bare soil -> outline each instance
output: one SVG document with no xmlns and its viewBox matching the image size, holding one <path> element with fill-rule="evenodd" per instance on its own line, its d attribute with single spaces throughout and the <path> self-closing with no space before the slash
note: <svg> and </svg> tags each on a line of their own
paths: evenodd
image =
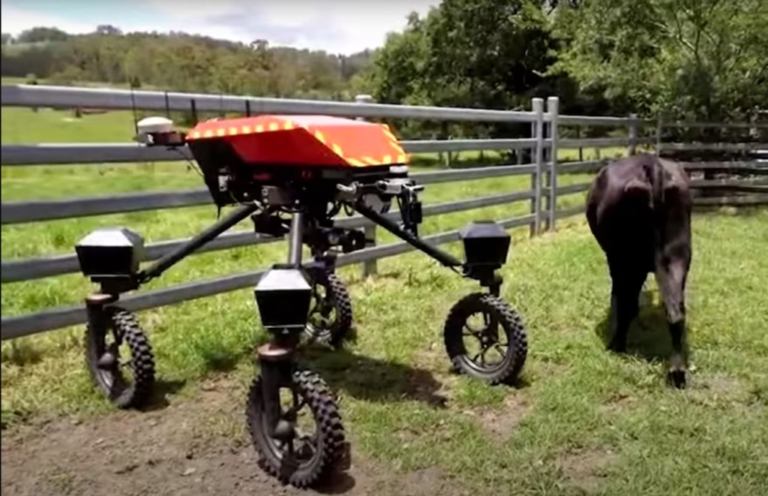
<svg viewBox="0 0 768 496">
<path fill-rule="evenodd" d="M 465 413 L 477 419 L 479 424 L 486 430 L 490 438 L 496 442 L 504 442 L 513 434 L 518 425 L 528 413 L 530 410 L 530 405 L 524 396 L 520 395 L 511 395 L 506 398 L 502 409 L 474 411 L 470 410 Z"/>
<path fill-rule="evenodd" d="M 597 489 L 601 484 L 605 476 L 603 472 L 605 468 L 611 464 L 617 458 L 616 454 L 609 450 L 592 449 L 568 452 L 561 455 L 556 461 L 556 465 L 565 477 L 569 485 L 577 487 L 585 491 L 592 491 Z"/>
<path fill-rule="evenodd" d="M 146 496 L 266 495 L 328 494 L 417 496 L 428 495 L 456 496 L 470 494 L 442 476 L 438 469 L 428 469 L 413 473 L 397 473 L 353 453 L 352 467 L 326 487 L 304 491 L 284 486 L 268 476 L 258 467 L 254 450 L 243 432 L 232 435 L 222 435 L 227 432 L 238 432 L 232 421 L 242 420 L 241 405 L 232 399 L 243 395 L 233 395 L 231 390 L 210 386 L 192 401 L 181 401 L 160 410 L 148 412 L 118 412 L 85 420 L 59 419 L 20 426 L 2 433 L 2 495 L 7 496 L 63 496 L 67 495 L 110 496 Z"/>
</svg>

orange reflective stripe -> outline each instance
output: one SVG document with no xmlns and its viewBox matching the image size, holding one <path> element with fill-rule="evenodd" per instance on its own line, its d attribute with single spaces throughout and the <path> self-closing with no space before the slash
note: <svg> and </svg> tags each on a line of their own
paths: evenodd
<svg viewBox="0 0 768 496">
<path fill-rule="evenodd" d="M 393 141 L 398 141 L 398 139 L 392 131 L 390 127 L 386 124 L 382 124 L 382 129 L 385 135 L 386 135 Z"/>
</svg>

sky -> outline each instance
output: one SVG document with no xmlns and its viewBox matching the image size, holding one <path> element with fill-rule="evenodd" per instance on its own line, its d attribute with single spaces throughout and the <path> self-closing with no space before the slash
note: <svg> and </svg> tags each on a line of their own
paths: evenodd
<svg viewBox="0 0 768 496">
<path fill-rule="evenodd" d="M 99 24 L 109 24 L 126 31 L 180 31 L 236 41 L 250 42 L 256 39 L 266 39 L 272 44 L 324 50 L 334 53 L 349 54 L 382 45 L 388 32 L 401 30 L 406 25 L 406 18 L 412 10 L 424 15 L 430 7 L 439 4 L 440 0 L 384 0 L 378 1 L 348 0 L 88 0 L 2 0 L 2 32 L 15 34 L 35 26 L 56 27 L 72 34 L 92 32 Z"/>
</svg>

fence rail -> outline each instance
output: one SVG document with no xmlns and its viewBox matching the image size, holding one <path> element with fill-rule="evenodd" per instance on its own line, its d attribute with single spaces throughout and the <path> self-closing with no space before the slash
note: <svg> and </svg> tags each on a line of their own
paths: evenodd
<svg viewBox="0 0 768 496">
<path fill-rule="evenodd" d="M 25 107 L 44 107 L 66 109 L 77 107 L 117 110 L 133 109 L 138 110 L 171 111 L 220 112 L 251 114 L 319 114 L 342 117 L 389 118 L 432 120 L 495 122 L 532 122 L 534 112 L 401 105 L 288 99 L 155 91 L 65 87 L 34 85 L 2 85 L 1 98 L 4 106 Z M 559 118 L 563 125 L 625 126 L 636 122 L 640 124 L 653 124 L 651 120 L 643 121 L 617 117 L 579 116 L 564 115 Z M 544 122 L 550 121 L 550 116 L 545 113 Z"/>
<path fill-rule="evenodd" d="M 508 111 L 388 105 L 363 102 L 335 102 L 125 90 L 17 85 L 2 87 L 2 105 L 18 107 L 83 108 L 242 113 L 248 115 L 268 113 L 317 114 L 373 119 L 390 118 L 496 122 L 522 122 L 531 124 L 531 138 L 403 141 L 404 149 L 410 153 L 434 153 L 491 150 L 531 150 L 532 163 L 414 173 L 417 183 L 430 184 L 525 175 L 532 177 L 530 190 L 428 205 L 423 208 L 423 216 L 434 216 L 526 201 L 531 203 L 530 215 L 500 221 L 507 228 L 530 226 L 532 235 L 555 227 L 557 220 L 580 214 L 584 207 L 557 209 L 560 196 L 586 192 L 590 183 L 558 186 L 558 174 L 592 174 L 605 165 L 607 160 L 557 163 L 558 149 L 589 147 L 625 147 L 631 153 L 639 146 L 655 145 L 657 151 L 706 150 L 746 152 L 768 148 L 768 144 L 740 143 L 732 144 L 660 143 L 660 137 L 638 137 L 641 125 L 657 127 L 658 121 L 628 117 L 596 117 L 559 115 L 557 98 L 533 100 L 532 111 Z M 160 191 L 108 196 L 15 202 L 3 202 L 0 217 L 4 225 L 203 205 L 212 203 L 207 188 L 182 191 Z M 148 148 L 136 143 L 94 143 L 86 144 L 2 144 L 2 165 L 14 167 L 95 164 L 122 164 L 193 160 L 187 149 Z M 137 312 L 255 285 L 262 271 L 254 271 L 200 282 L 194 282 L 157 290 L 139 292 L 121 300 L 126 307 Z M 2 340 L 11 339 L 83 323 L 86 315 L 80 305 L 2 318 Z M 2 261 L 2 283 L 13 283 L 71 274 L 80 271 L 74 253 Z M 724 204 L 748 205 L 768 203 L 767 184 L 761 180 L 694 179 L 691 184 L 698 189 L 734 190 L 752 195 L 726 198 L 704 197 L 695 200 L 704 206 Z M 768 165 L 757 161 L 685 163 L 686 170 L 754 177 L 768 175 Z M 260 236 L 251 231 L 236 231 L 224 234 L 197 252 L 201 253 L 278 242 L 283 238 Z M 340 257 L 339 265 L 364 263 L 368 274 L 372 271 L 371 261 L 411 251 L 410 245 L 400 242 L 369 248 Z M 560 139 L 559 126 L 627 126 L 629 138 Z M 184 243 L 186 238 L 148 244 L 145 261 L 155 260 Z M 359 215 L 338 220 L 340 227 L 365 228 L 375 236 L 374 224 Z M 424 237 L 430 243 L 441 244 L 459 240 L 457 230 Z M 762 123 L 737 123 L 720 127 L 749 128 L 768 127 Z M 672 127 L 682 127 L 684 123 L 671 123 Z"/>
<path fill-rule="evenodd" d="M 121 299 L 121 306 L 134 311 L 146 310 L 237 290 L 255 285 L 264 271 L 258 270 L 251 272 L 227 276 L 206 281 L 183 284 L 174 287 L 136 293 Z M 11 339 L 84 323 L 85 313 L 82 305 L 52 309 L 30 314 L 2 319 L 2 340 Z M 365 249 L 338 258 L 337 265 L 341 267 L 364 262 L 368 260 L 378 260 L 406 253 L 415 249 L 404 241 Z M 459 230 L 426 236 L 422 238 L 435 246 L 459 240 Z M 498 221 L 506 229 L 528 225 L 535 219 L 532 215 Z M 563 218 L 578 214 L 582 211 L 581 207 L 558 212 L 558 217 Z"/>
<path fill-rule="evenodd" d="M 78 272 L 79 268 L 75 254 L 2 262 L 2 282 L 15 282 Z M 427 217 L 511 203 L 534 198 L 531 191 L 522 191 L 513 193 L 483 197 L 438 204 L 431 204 L 423 207 L 422 214 Z M 279 241 L 284 238 L 260 236 L 251 231 L 243 231 L 223 234 L 211 243 L 200 249 L 197 253 L 207 252 Z M 185 239 L 169 241 L 146 245 L 146 261 L 155 260 L 189 240 Z M 350 228 L 357 228 L 375 225 L 371 221 L 359 215 L 340 219 L 336 223 L 337 227 Z M 396 219 L 398 211 L 387 214 L 390 219 Z M 570 194 L 574 188 L 569 189 L 560 194 Z"/>
<path fill-rule="evenodd" d="M 211 203 L 210 192 L 204 188 L 190 190 L 115 195 L 74 199 L 28 201 L 2 203 L 0 218 L 3 224 L 13 224 L 102 215 L 205 205 Z M 531 174 L 536 172 L 536 165 L 514 165 L 421 173 L 412 174 L 422 184 L 430 184 L 463 180 L 470 180 Z"/>
<path fill-rule="evenodd" d="M 99 163 L 104 164 L 130 164 L 144 162 L 166 162 L 191 161 L 193 158 L 187 147 L 173 148 L 148 147 L 138 144 L 112 143 L 94 143 L 90 144 L 22 144 L 2 145 L 2 166 L 74 165 Z M 534 148 L 537 144 L 535 139 L 458 139 L 456 140 L 428 140 L 418 141 L 406 140 L 402 141 L 404 150 L 409 153 L 436 153 L 470 151 L 520 150 Z M 560 139 L 558 145 L 561 149 L 623 147 L 656 145 L 656 138 L 588 138 L 586 139 Z M 660 143 L 661 151 L 686 151 L 695 150 L 718 151 L 755 151 L 765 149 L 768 144 L 753 143 Z M 551 147 L 551 139 L 544 139 L 544 146 Z"/>
</svg>

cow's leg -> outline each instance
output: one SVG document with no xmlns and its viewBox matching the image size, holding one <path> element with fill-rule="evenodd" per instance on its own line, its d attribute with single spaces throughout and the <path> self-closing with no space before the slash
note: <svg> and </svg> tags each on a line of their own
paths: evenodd
<svg viewBox="0 0 768 496">
<path fill-rule="evenodd" d="M 669 377 L 676 387 L 681 388 L 686 386 L 686 364 L 683 356 L 684 352 L 683 348 L 685 335 L 685 319 L 686 315 L 685 296 L 685 289 L 688 269 L 686 260 L 677 260 L 660 269 L 656 275 L 661 294 L 664 301 L 666 316 L 670 331 L 673 348 L 669 366 Z"/>
<path fill-rule="evenodd" d="M 648 274 L 626 263 L 619 263 L 615 261 L 609 261 L 612 279 L 611 314 L 613 337 L 608 347 L 609 350 L 619 353 L 625 353 L 627 344 L 627 337 L 630 325 L 639 313 L 639 296 Z"/>
</svg>

